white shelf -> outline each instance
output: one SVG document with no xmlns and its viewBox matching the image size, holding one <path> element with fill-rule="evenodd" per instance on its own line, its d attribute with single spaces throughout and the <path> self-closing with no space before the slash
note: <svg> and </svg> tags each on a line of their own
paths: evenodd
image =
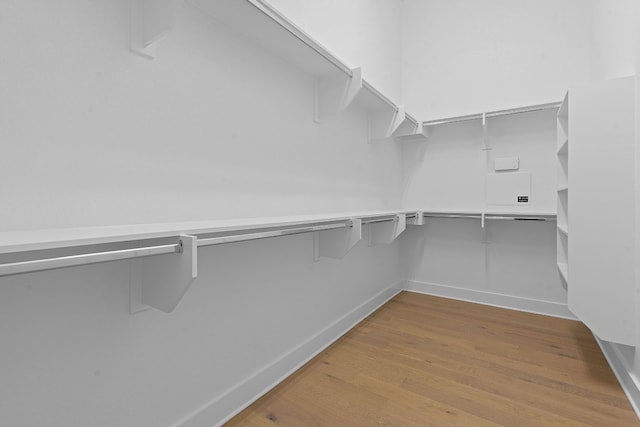
<svg viewBox="0 0 640 427">
<path fill-rule="evenodd" d="M 545 211 L 515 210 L 516 209 L 507 210 L 489 209 L 485 210 L 477 209 L 459 209 L 453 208 L 449 209 L 437 208 L 420 208 L 416 209 L 411 209 L 411 212 L 420 211 L 426 214 L 447 214 L 470 215 L 480 215 L 484 213 L 485 215 L 508 216 L 527 216 L 544 217 L 550 219 L 555 219 L 557 215 L 557 212 Z"/>
<path fill-rule="evenodd" d="M 344 221 L 355 218 L 366 219 L 389 217 L 399 214 L 414 214 L 416 211 L 366 211 L 311 215 L 234 219 L 172 223 L 144 224 L 98 227 L 32 230 L 24 231 L 0 232 L 0 254 L 28 251 L 122 242 L 173 237 L 181 235 L 197 235 L 238 231 L 248 231 L 267 228 L 298 226 Z"/>
<path fill-rule="evenodd" d="M 557 230 L 563 234 L 568 237 L 569 233 L 568 232 L 568 227 L 565 225 L 557 225 Z"/>
<path fill-rule="evenodd" d="M 88 245 L 104 244 L 151 239 L 159 239 L 183 235 L 198 235 L 239 231 L 248 231 L 262 229 L 329 223 L 349 220 L 354 218 L 371 219 L 389 217 L 400 214 L 410 215 L 420 211 L 425 214 L 494 215 L 518 217 L 543 217 L 549 219 L 556 219 L 556 212 L 490 210 L 482 211 L 478 210 L 442 209 L 409 209 L 400 211 L 396 210 L 361 211 L 323 214 L 255 218 L 227 219 L 173 223 L 139 224 L 98 227 L 86 227 L 0 232 L 0 254 Z"/>
<path fill-rule="evenodd" d="M 319 77 L 327 76 L 339 71 L 350 76 L 351 68 L 267 3 L 261 0 L 189 0 L 188 2 L 215 20 L 217 25 L 221 25 L 236 33 L 240 33 L 245 37 L 291 63 L 300 69 L 314 76 Z"/>
<path fill-rule="evenodd" d="M 382 122 L 381 129 L 372 128 L 372 139 L 387 139 L 397 136 L 402 137 L 425 138 L 421 123 L 411 115 L 405 114 L 403 106 L 396 104 L 362 77 L 361 70 L 349 66 L 274 8 L 263 0 L 189 0 L 190 3 L 216 21 L 216 25 L 226 26 L 230 31 L 238 33 L 319 80 L 319 93 L 316 93 L 316 105 L 323 109 L 321 113 L 316 112 L 316 122 L 329 115 L 338 113 L 346 109 L 350 102 L 374 114 L 381 114 L 371 122 Z M 352 96 L 346 105 L 340 101 L 345 82 L 348 82 Z M 404 125 L 404 129 L 397 135 L 393 135 Z"/>
<path fill-rule="evenodd" d="M 569 95 L 568 91 L 565 95 L 561 104 L 558 111 L 558 118 L 565 119 L 569 118 L 568 117 L 568 109 L 569 99 Z"/>
<path fill-rule="evenodd" d="M 568 190 L 568 185 L 565 185 L 558 187 L 557 192 L 560 193 L 565 192 L 565 194 Z"/>
<path fill-rule="evenodd" d="M 363 224 L 374 224 L 368 228 L 370 245 L 390 243 L 406 230 L 408 225 L 424 225 L 423 216 L 417 212 L 395 211 L 364 211 L 334 214 L 223 220 L 198 222 L 101 227 L 7 232 L 0 233 L 0 262 L 0 276 L 8 276 L 98 263 L 137 259 L 131 281 L 132 295 L 142 295 L 142 300 L 147 305 L 167 313 L 172 312 L 198 275 L 198 247 L 240 242 L 314 232 L 313 247 L 314 258 L 343 258 L 362 238 Z M 132 311 L 140 305 L 131 300 Z"/>
<path fill-rule="evenodd" d="M 533 105 L 527 106 L 487 112 L 470 114 L 451 117 L 439 118 L 429 120 L 422 122 L 424 127 L 468 121 L 479 120 L 483 120 L 483 118 L 491 118 L 524 113 L 533 112 L 551 109 L 556 109 L 561 106 L 561 102 L 552 102 L 550 103 Z"/>
<path fill-rule="evenodd" d="M 560 145 L 557 151 L 557 154 L 560 156 L 566 156 L 568 153 L 568 137 L 564 139 L 564 140 Z"/>
<path fill-rule="evenodd" d="M 568 283 L 568 266 L 566 263 L 562 263 L 558 262 L 557 265 L 559 271 L 565 282 Z"/>
</svg>

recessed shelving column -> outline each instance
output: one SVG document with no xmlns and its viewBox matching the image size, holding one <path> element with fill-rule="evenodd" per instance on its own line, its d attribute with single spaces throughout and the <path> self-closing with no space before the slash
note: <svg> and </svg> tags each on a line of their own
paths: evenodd
<svg viewBox="0 0 640 427">
<path fill-rule="evenodd" d="M 569 95 L 568 92 L 558 112 L 557 121 L 557 134 L 558 146 L 557 155 L 558 161 L 557 184 L 557 263 L 559 271 L 564 282 L 568 286 L 568 241 L 569 237 L 568 218 L 568 206 L 569 188 L 568 153 L 569 136 L 568 127 L 568 111 Z"/>
</svg>

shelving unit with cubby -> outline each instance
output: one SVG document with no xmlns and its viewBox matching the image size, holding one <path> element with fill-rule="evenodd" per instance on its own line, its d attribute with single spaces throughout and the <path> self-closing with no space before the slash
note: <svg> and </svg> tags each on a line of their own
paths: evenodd
<svg viewBox="0 0 640 427">
<path fill-rule="evenodd" d="M 558 226 L 558 265 L 564 278 L 571 269 L 571 283 L 568 289 L 568 308 L 600 339 L 619 344 L 636 345 L 635 281 L 636 253 L 634 232 L 637 220 L 636 207 L 636 123 L 635 77 L 626 77 L 573 87 L 558 114 L 558 190 Z M 563 274 L 565 262 L 568 267 Z"/>
</svg>

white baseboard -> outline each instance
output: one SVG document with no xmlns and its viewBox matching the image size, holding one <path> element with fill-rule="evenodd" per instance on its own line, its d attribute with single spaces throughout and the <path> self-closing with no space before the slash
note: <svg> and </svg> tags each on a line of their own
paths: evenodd
<svg viewBox="0 0 640 427">
<path fill-rule="evenodd" d="M 412 292 L 427 294 L 482 304 L 556 317 L 576 320 L 576 318 L 569 310 L 567 304 L 546 301 L 488 292 L 462 288 L 439 284 L 410 280 L 405 280 L 405 290 Z"/>
<path fill-rule="evenodd" d="M 213 399 L 207 404 L 174 425 L 176 427 L 206 427 L 219 426 L 230 419 L 289 376 L 347 332 L 378 308 L 403 290 L 403 280 L 393 285 L 366 301 L 280 357 Z"/>
<path fill-rule="evenodd" d="M 594 335 L 595 338 L 617 379 L 628 399 L 638 418 L 640 418 L 640 390 L 638 378 L 631 372 L 625 364 L 622 357 L 617 350 L 616 345 L 606 341 L 601 340 Z"/>
</svg>

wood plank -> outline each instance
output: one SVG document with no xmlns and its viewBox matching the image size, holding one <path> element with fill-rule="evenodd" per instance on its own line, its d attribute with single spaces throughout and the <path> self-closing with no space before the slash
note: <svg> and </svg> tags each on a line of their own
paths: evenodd
<svg viewBox="0 0 640 427">
<path fill-rule="evenodd" d="M 402 292 L 298 371 L 230 421 L 226 426 L 365 426 L 378 425 L 401 426 L 493 426 L 499 425 L 538 426 L 640 426 L 637 418 L 589 330 L 578 322 L 431 296 Z"/>
</svg>

